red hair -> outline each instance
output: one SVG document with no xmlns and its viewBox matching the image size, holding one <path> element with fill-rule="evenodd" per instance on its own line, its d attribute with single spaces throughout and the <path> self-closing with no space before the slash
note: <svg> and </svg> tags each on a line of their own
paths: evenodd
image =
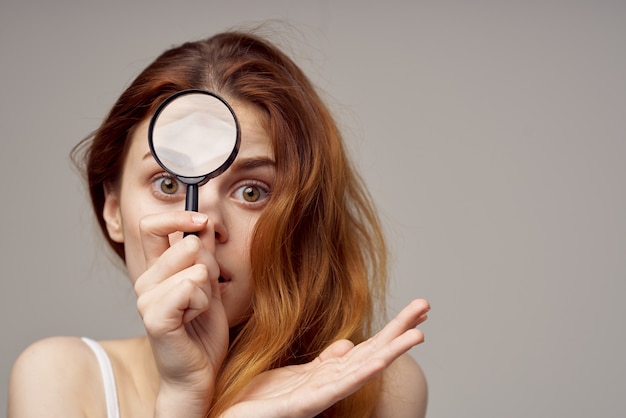
<svg viewBox="0 0 626 418">
<path fill-rule="evenodd" d="M 291 59 L 273 45 L 257 36 L 241 32 L 226 32 L 201 41 L 190 42 L 166 51 L 141 73 L 121 96 L 99 129 L 74 150 L 75 161 L 84 150 L 86 173 L 95 214 L 104 233 L 115 252 L 124 259 L 123 244 L 113 242 L 108 236 L 102 215 L 105 187 L 115 187 L 120 176 L 130 133 L 139 122 L 149 117 L 164 98 L 179 90 L 195 88 L 208 89 L 230 99 L 254 106 L 265 114 L 265 127 L 272 141 L 277 173 L 270 201 L 258 220 L 251 247 L 253 294 L 253 315 L 235 330 L 228 355 L 218 376 L 211 417 L 223 412 L 253 377 L 268 369 L 311 361 L 331 342 L 344 337 L 358 344 L 370 335 L 375 314 L 383 314 L 386 279 L 386 251 L 382 232 L 370 198 L 347 158 L 339 131 L 330 113 L 307 78 Z M 329 408 L 321 416 L 373 416 L 379 399 L 381 380 L 376 379 L 352 395 Z"/>
</svg>

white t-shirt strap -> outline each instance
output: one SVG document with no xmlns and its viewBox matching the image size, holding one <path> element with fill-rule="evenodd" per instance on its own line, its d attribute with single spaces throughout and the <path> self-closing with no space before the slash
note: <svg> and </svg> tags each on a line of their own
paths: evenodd
<svg viewBox="0 0 626 418">
<path fill-rule="evenodd" d="M 104 385 L 107 413 L 107 418 L 120 418 L 115 379 L 112 366 L 109 358 L 103 347 L 97 342 L 91 339 L 82 337 L 82 341 L 86 343 L 92 350 L 96 356 L 99 364 Z"/>
</svg>

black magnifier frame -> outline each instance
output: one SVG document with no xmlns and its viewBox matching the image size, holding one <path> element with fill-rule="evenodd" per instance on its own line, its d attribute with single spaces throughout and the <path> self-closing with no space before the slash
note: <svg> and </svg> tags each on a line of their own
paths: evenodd
<svg viewBox="0 0 626 418">
<path fill-rule="evenodd" d="M 165 99 L 157 108 L 150 120 L 148 131 L 148 141 L 151 154 L 159 165 L 163 169 L 182 183 L 186 185 L 186 195 L 185 210 L 198 212 L 198 188 L 227 170 L 234 161 L 238 153 L 240 145 L 240 127 L 239 122 L 233 109 L 227 101 L 216 93 L 207 90 L 199 89 L 187 89 L 175 93 Z M 219 101 L 220 110 L 224 113 L 222 117 L 227 115 L 223 108 L 227 109 L 232 119 L 235 137 L 232 146 L 232 150 L 219 166 L 206 173 L 193 173 L 193 175 L 182 175 L 174 171 L 164 160 L 163 155 L 159 158 L 158 146 L 155 146 L 155 131 L 159 130 L 157 123 L 159 119 L 174 102 L 182 100 L 188 95 L 207 95 Z M 193 153 L 193 150 L 185 150 L 183 144 L 180 149 L 173 150 L 175 154 L 184 158 Z M 205 114 L 220 122 L 220 117 L 211 113 L 211 109 L 207 109 Z M 205 138 L 208 144 L 217 138 Z M 205 110 L 196 108 L 195 114 Z M 175 121 L 181 121 L 184 118 L 180 118 Z M 164 152 L 163 147 L 160 152 Z"/>
</svg>

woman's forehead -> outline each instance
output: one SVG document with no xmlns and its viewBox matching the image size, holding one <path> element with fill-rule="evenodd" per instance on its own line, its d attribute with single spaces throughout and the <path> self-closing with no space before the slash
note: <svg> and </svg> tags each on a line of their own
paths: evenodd
<svg viewBox="0 0 626 418">
<path fill-rule="evenodd" d="M 250 105 L 246 105 L 236 101 L 231 103 L 233 109 L 239 123 L 241 140 L 238 157 L 253 157 L 251 156 L 263 157 L 273 160 L 272 142 L 265 127 L 265 114 L 260 110 Z M 126 159 L 144 158 L 146 154 L 150 154 L 148 139 L 149 119 L 145 119 L 135 126 L 131 133 L 131 142 L 128 154 Z"/>
<path fill-rule="evenodd" d="M 239 154 L 243 155 L 251 153 L 260 154 L 273 160 L 272 142 L 265 127 L 265 114 L 261 111 L 254 107 L 249 105 L 243 105 L 237 102 L 231 104 L 240 124 L 241 136 L 241 144 Z"/>
</svg>

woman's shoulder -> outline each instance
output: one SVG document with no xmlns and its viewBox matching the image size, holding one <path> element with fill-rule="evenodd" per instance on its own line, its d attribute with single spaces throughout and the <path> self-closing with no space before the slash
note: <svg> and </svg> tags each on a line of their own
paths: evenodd
<svg viewBox="0 0 626 418">
<path fill-rule="evenodd" d="M 21 353 L 15 362 L 11 373 L 9 389 L 9 416 L 55 416 L 60 414 L 71 416 L 84 413 L 84 406 L 102 401 L 99 391 L 102 385 L 97 360 L 90 348 L 78 337 L 50 337 L 32 343 Z"/>
<path fill-rule="evenodd" d="M 49 337 L 35 342 L 28 346 L 18 357 L 13 367 L 12 376 L 28 378 L 34 375 L 38 378 L 48 378 L 52 381 L 57 380 L 59 384 L 65 384 L 60 377 L 69 377 L 74 373 L 79 373 L 84 376 L 86 370 L 99 367 L 92 351 L 80 337 Z"/>
<path fill-rule="evenodd" d="M 9 417 L 30 416 L 99 417 L 106 408 L 103 379 L 97 355 L 84 339 L 76 337 L 52 337 L 37 341 L 26 348 L 16 360 L 11 374 L 9 392 Z M 136 393 L 139 387 L 142 391 L 140 395 L 147 397 L 156 391 L 153 384 L 154 367 L 145 352 L 150 349 L 146 337 L 136 338 L 101 341 L 97 343 L 104 351 L 111 364 L 115 377 L 115 384 L 122 395 L 128 392 Z M 128 410 L 133 411 L 138 405 L 125 405 Z M 119 400 L 121 404 L 128 403 L 123 395 Z M 146 369 L 153 373 L 145 375 Z"/>
<path fill-rule="evenodd" d="M 383 389 L 377 415 L 381 417 L 392 417 L 397 418 L 404 417 L 421 418 L 426 415 L 427 399 L 427 385 L 426 380 L 421 368 L 415 360 L 408 354 L 403 354 L 385 370 L 383 380 Z"/>
</svg>

